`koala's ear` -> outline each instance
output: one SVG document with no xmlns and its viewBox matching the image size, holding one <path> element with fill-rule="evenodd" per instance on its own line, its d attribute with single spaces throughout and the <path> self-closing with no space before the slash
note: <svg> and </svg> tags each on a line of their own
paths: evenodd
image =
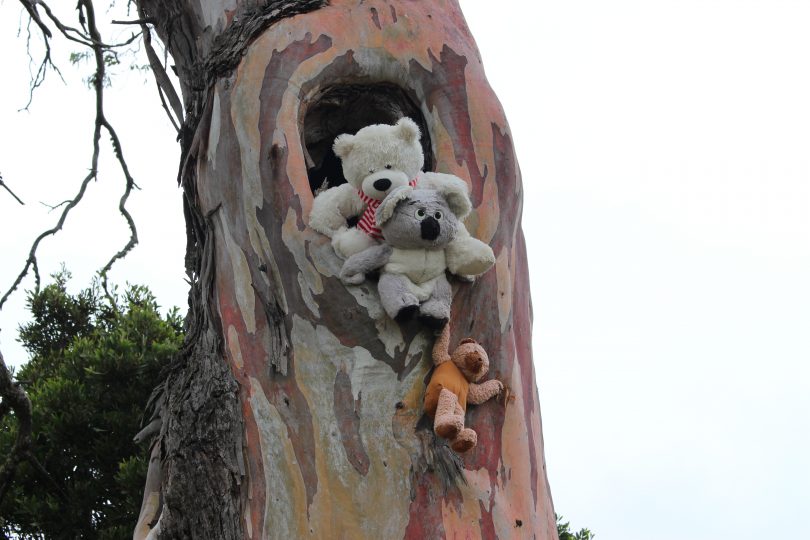
<svg viewBox="0 0 810 540">
<path fill-rule="evenodd" d="M 376 223 L 379 228 L 382 225 L 391 218 L 398 203 L 408 198 L 413 190 L 413 188 L 409 186 L 402 186 L 395 189 L 388 194 L 377 209 L 376 216 Z"/>
<path fill-rule="evenodd" d="M 396 133 L 398 137 L 407 143 L 412 143 L 418 140 L 420 136 L 420 131 L 416 123 L 408 117 L 404 117 L 399 120 L 395 126 L 396 128 Z"/>
<path fill-rule="evenodd" d="M 337 137 L 333 145 L 333 151 L 339 158 L 344 159 L 347 157 L 353 148 L 355 136 L 350 134 L 342 134 Z"/>
<path fill-rule="evenodd" d="M 472 210 L 472 206 L 466 188 L 466 183 L 463 187 L 459 186 L 451 185 L 445 187 L 441 191 L 450 209 L 455 215 L 460 220 L 464 219 Z"/>
</svg>

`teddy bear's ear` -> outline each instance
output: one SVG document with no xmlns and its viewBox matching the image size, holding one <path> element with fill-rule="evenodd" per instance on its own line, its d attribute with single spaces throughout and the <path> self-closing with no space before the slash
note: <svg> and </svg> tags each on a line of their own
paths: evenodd
<svg viewBox="0 0 810 540">
<path fill-rule="evenodd" d="M 342 134 L 337 137 L 333 145 L 333 151 L 339 158 L 344 159 L 347 157 L 353 148 L 355 136 L 350 134 Z"/>
<path fill-rule="evenodd" d="M 464 219 L 472 210 L 472 206 L 466 189 L 466 185 L 463 186 L 449 185 L 444 187 L 441 191 L 450 209 L 456 216 L 460 220 Z"/>
<path fill-rule="evenodd" d="M 468 343 L 477 344 L 477 342 L 472 338 L 463 338 L 459 343 L 459 345 L 468 344 Z"/>
<path fill-rule="evenodd" d="M 380 204 L 376 212 L 376 223 L 379 228 L 382 225 L 391 218 L 398 203 L 410 196 L 413 190 L 412 186 L 401 186 L 390 192 Z"/>
<path fill-rule="evenodd" d="M 416 123 L 408 117 L 403 117 L 396 123 L 396 133 L 401 139 L 407 143 L 412 143 L 418 140 L 420 136 L 420 131 Z"/>
</svg>

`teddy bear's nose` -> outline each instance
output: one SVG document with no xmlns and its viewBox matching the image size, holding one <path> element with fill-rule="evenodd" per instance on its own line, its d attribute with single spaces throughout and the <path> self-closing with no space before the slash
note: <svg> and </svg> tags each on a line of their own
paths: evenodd
<svg viewBox="0 0 810 540">
<path fill-rule="evenodd" d="M 434 218 L 432 216 L 428 216 L 421 221 L 421 238 L 425 240 L 433 241 L 439 236 L 440 232 L 440 225 L 438 221 Z"/>
<path fill-rule="evenodd" d="M 480 356 L 476 355 L 468 355 L 466 359 L 467 368 L 476 373 L 480 370 L 483 364 L 483 360 Z"/>
<path fill-rule="evenodd" d="M 377 190 L 382 192 L 388 190 L 392 184 L 391 180 L 386 178 L 382 178 L 377 180 L 373 183 L 373 187 Z"/>
</svg>

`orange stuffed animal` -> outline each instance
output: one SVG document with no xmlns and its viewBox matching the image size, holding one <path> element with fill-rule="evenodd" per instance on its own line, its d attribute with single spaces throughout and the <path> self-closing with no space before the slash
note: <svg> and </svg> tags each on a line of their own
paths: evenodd
<svg viewBox="0 0 810 540">
<path fill-rule="evenodd" d="M 436 367 L 432 375 L 425 394 L 424 407 L 425 413 L 434 418 L 434 432 L 439 436 L 450 440 L 452 449 L 458 452 L 465 452 L 477 445 L 477 434 L 473 429 L 463 427 L 467 401 L 473 404 L 480 404 L 497 395 L 503 390 L 503 382 L 493 379 L 480 384 L 475 384 L 488 373 L 489 361 L 486 351 L 472 338 L 464 338 L 451 355 L 449 351 L 450 325 L 446 324 L 433 349 L 433 360 Z"/>
</svg>

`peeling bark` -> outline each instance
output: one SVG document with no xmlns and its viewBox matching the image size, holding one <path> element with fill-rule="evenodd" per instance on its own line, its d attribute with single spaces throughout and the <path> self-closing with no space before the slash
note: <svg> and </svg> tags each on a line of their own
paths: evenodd
<svg viewBox="0 0 810 540">
<path fill-rule="evenodd" d="M 164 501 L 153 530 L 162 538 L 369 538 L 514 537 L 557 538 L 553 510 L 545 473 L 539 406 L 530 348 L 531 317 L 524 241 L 520 227 L 522 192 L 511 136 L 503 111 L 487 83 L 476 47 L 456 1 L 435 2 L 335 0 L 325 7 L 322 2 L 242 2 L 238 0 L 140 0 L 175 59 L 186 108 L 181 169 L 189 240 L 187 262 L 192 283 L 187 342 L 164 385 L 159 474 L 151 475 Z M 513 399 L 471 407 L 466 423 L 478 432 L 478 446 L 461 459 L 435 437 L 420 410 L 434 337 L 416 323 L 401 327 L 384 315 L 374 285 L 347 287 L 337 278 L 341 264 L 326 238 L 306 227 L 315 189 L 328 175 L 317 172 L 329 158 L 329 141 L 337 132 L 354 131 L 367 123 L 389 122 L 406 113 L 423 126 L 423 145 L 434 170 L 457 175 L 469 181 L 475 210 L 465 223 L 472 234 L 493 246 L 497 266 L 474 283 L 454 283 L 453 342 L 471 334 L 489 351 L 492 372 L 510 388 Z M 135 537 L 144 537 L 151 526 L 142 519 Z M 330 113 L 357 102 L 357 113 Z"/>
</svg>

